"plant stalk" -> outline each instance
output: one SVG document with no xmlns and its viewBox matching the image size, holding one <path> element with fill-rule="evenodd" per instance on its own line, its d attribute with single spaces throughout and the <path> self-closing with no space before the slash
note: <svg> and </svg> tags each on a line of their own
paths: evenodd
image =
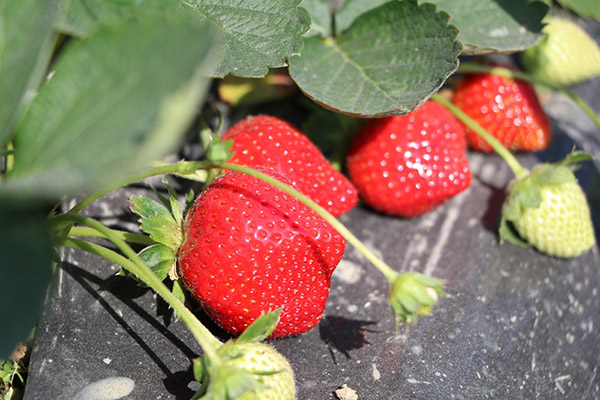
<svg viewBox="0 0 600 400">
<path fill-rule="evenodd" d="M 150 245 L 155 243 L 150 237 L 146 235 L 117 230 L 111 229 L 117 235 L 123 240 L 129 243 L 144 245 Z M 70 237 L 83 237 L 106 238 L 106 236 L 97 230 L 92 228 L 78 226 L 70 228 L 72 229 L 66 234 Z"/>
<path fill-rule="evenodd" d="M 71 208 L 67 213 L 72 214 L 76 214 L 95 201 L 107 194 L 119 188 L 150 177 L 166 174 L 182 174 L 189 173 L 197 169 L 209 168 L 214 165 L 210 162 L 206 161 L 189 162 L 191 161 L 181 161 L 177 163 L 163 165 L 139 172 L 126 177 L 91 194 Z"/>
<path fill-rule="evenodd" d="M 62 243 L 70 247 L 72 246 L 99 255 L 117 263 L 132 273 L 154 290 L 174 309 L 188 327 L 213 364 L 217 365 L 222 362 L 215 350 L 222 344 L 194 315 L 187 307 L 178 300 L 164 284 L 139 257 L 135 252 L 117 233 L 92 218 L 77 214 L 63 214 L 53 218 L 57 223 L 66 222 L 78 223 L 97 230 L 115 245 L 126 257 L 122 256 L 107 248 L 78 239 L 68 238 L 62 239 Z"/>
<path fill-rule="evenodd" d="M 529 174 L 529 170 L 523 167 L 512 153 L 507 149 L 494 137 L 484 129 L 475 121 L 467 115 L 450 101 L 438 94 L 434 94 L 431 98 L 446 108 L 461 121 L 471 129 L 474 131 L 492 147 L 497 154 L 508 164 L 517 179 L 521 179 L 525 177 Z"/>
</svg>

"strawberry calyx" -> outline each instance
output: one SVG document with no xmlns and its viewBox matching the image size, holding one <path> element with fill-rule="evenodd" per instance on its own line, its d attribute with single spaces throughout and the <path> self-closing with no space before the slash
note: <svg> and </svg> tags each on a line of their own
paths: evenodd
<svg viewBox="0 0 600 400">
<path fill-rule="evenodd" d="M 183 241 L 183 211 L 176 194 L 168 182 L 163 177 L 163 182 L 168 192 L 168 198 L 152 188 L 160 201 L 156 201 L 145 196 L 131 199 L 130 210 L 140 217 L 140 230 L 149 235 L 153 243 L 141 250 L 138 255 L 162 281 L 168 276 L 174 281 L 178 279 L 176 264 L 176 255 Z M 124 269 L 120 274 L 126 274 Z"/>
<path fill-rule="evenodd" d="M 396 318 L 396 329 L 399 330 L 399 322 L 410 323 L 416 324 L 418 316 L 424 316 L 429 314 L 432 308 L 437 302 L 439 296 L 445 296 L 446 294 L 442 289 L 444 280 L 415 272 L 399 273 L 391 283 L 389 295 L 389 300 Z"/>
</svg>

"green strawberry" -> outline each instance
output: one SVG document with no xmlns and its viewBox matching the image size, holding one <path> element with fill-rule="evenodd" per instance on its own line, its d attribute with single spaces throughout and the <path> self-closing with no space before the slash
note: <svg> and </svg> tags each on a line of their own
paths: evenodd
<svg viewBox="0 0 600 400">
<path fill-rule="evenodd" d="M 243 370 L 255 374 L 254 377 L 260 384 L 259 388 L 245 393 L 241 396 L 235 398 L 238 400 L 295 400 L 295 388 L 294 373 L 287 359 L 268 344 L 256 342 L 238 343 L 233 341 L 225 343 L 218 351 L 218 354 L 225 359 L 228 367 L 234 370 Z"/>
<path fill-rule="evenodd" d="M 600 74 L 600 49 L 594 40 L 581 28 L 571 21 L 555 17 L 548 17 L 544 20 L 547 24 L 542 31 L 548 35 L 537 45 L 526 50 L 523 55 L 523 62 L 527 70 L 553 83 L 561 85 L 569 85 L 589 79 Z"/>
<path fill-rule="evenodd" d="M 197 380 L 203 383 L 202 387 L 197 395 L 205 395 L 200 399 L 207 400 L 221 400 L 226 399 L 249 400 L 295 400 L 296 389 L 293 370 L 286 358 L 269 345 L 261 342 L 273 332 L 279 322 L 282 310 L 278 309 L 266 314 L 262 314 L 236 339 L 230 340 L 219 347 L 216 351 L 217 358 L 206 355 L 194 361 L 194 374 Z"/>
<path fill-rule="evenodd" d="M 501 238 L 517 245 L 530 245 L 542 252 L 553 256 L 564 257 L 575 257 L 591 249 L 595 243 L 595 239 L 589 207 L 586 198 L 569 165 L 590 157 L 584 153 L 574 152 L 561 162 L 554 164 L 543 164 L 537 167 L 526 177 L 514 183 L 511 187 L 503 208 L 500 230 Z M 511 227 L 518 233 L 519 237 L 514 234 Z"/>
</svg>

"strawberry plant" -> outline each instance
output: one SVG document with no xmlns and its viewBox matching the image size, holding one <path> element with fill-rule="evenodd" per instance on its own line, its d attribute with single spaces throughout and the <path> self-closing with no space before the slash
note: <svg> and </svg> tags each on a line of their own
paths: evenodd
<svg viewBox="0 0 600 400">
<path fill-rule="evenodd" d="M 0 352 L 7 354 L 35 323 L 47 286 L 61 258 L 60 248 L 71 248 L 99 255 L 122 267 L 122 272 L 157 292 L 189 329 L 205 354 L 192 361 L 195 377 L 201 384 L 194 398 L 212 399 L 253 398 L 293 399 L 296 391 L 290 363 L 262 340 L 301 334 L 315 327 L 322 318 L 334 271 L 348 244 L 359 251 L 387 281 L 388 299 L 397 322 L 413 322 L 431 313 L 443 292 L 444 281 L 426 274 L 393 269 L 341 223 L 360 198 L 375 210 L 402 217 L 415 217 L 431 211 L 470 186 L 471 176 L 461 122 L 467 127 L 470 142 L 501 155 L 515 174 L 500 219 L 500 239 L 519 245 L 530 245 L 551 256 L 576 257 L 596 244 L 589 207 L 572 171 L 575 164 L 591 158 L 577 151 L 562 161 L 526 170 L 509 151 L 538 151 L 548 145 L 548 123 L 528 81 L 569 95 L 600 128 L 600 121 L 589 106 L 561 85 L 572 82 L 552 78 L 567 68 L 581 80 L 597 75 L 596 69 L 583 73 L 556 61 L 542 65 L 540 59 L 553 59 L 544 46 L 553 41 L 547 4 L 539 1 L 497 0 L 376 0 L 347 0 L 338 4 L 324 0 L 267 0 L 256 2 L 189 0 L 47 0 L 0 0 L 0 217 L 0 289 L 10 300 L 6 316 L 11 323 L 1 330 Z M 209 82 L 227 82 L 227 90 L 254 82 L 227 99 L 232 103 L 257 88 L 285 104 L 293 86 L 308 100 L 307 137 L 293 123 L 265 115 L 245 116 L 223 135 L 202 133 L 204 159 L 167 162 L 198 129 L 208 109 L 223 107 Z M 140 218 L 140 231 L 124 232 L 86 215 L 86 207 L 110 193 L 150 177 L 165 176 L 204 183 L 188 210 L 181 203 L 182 194 L 167 186 L 167 196 L 131 198 L 131 211 Z M 497 124 L 487 125 L 471 111 L 495 108 L 456 85 L 454 104 L 437 92 L 459 74 L 464 85 L 484 77 L 498 92 L 484 94 L 507 112 L 494 114 Z M 466 56 L 525 52 L 525 63 L 535 75 L 477 63 L 460 63 Z M 212 319 L 238 337 L 223 343 L 184 305 L 192 296 Z M 590 2 L 559 1 L 562 6 L 598 19 Z M 524 133 L 496 128 L 518 125 L 509 113 L 533 122 L 533 131 Z M 273 81 L 263 77 L 275 70 L 286 78 L 286 93 L 273 90 Z M 526 86 L 514 93 L 518 105 L 511 105 L 505 93 Z M 313 143 L 335 160 L 332 165 Z M 74 207 L 65 207 L 65 199 L 76 199 Z M 353 130 L 359 133 L 349 146 Z"/>
</svg>

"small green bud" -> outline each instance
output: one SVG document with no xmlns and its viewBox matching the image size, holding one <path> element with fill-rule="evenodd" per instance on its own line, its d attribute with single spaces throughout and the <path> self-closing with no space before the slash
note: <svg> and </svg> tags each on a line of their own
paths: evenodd
<svg viewBox="0 0 600 400">
<path fill-rule="evenodd" d="M 440 279 L 417 273 L 411 272 L 399 274 L 391 284 L 389 299 L 391 305 L 396 319 L 396 327 L 398 330 L 400 321 L 405 322 L 415 323 L 418 316 L 428 315 L 431 311 L 432 307 L 436 304 L 439 296 L 446 295 L 442 288 L 444 281 Z"/>
</svg>

